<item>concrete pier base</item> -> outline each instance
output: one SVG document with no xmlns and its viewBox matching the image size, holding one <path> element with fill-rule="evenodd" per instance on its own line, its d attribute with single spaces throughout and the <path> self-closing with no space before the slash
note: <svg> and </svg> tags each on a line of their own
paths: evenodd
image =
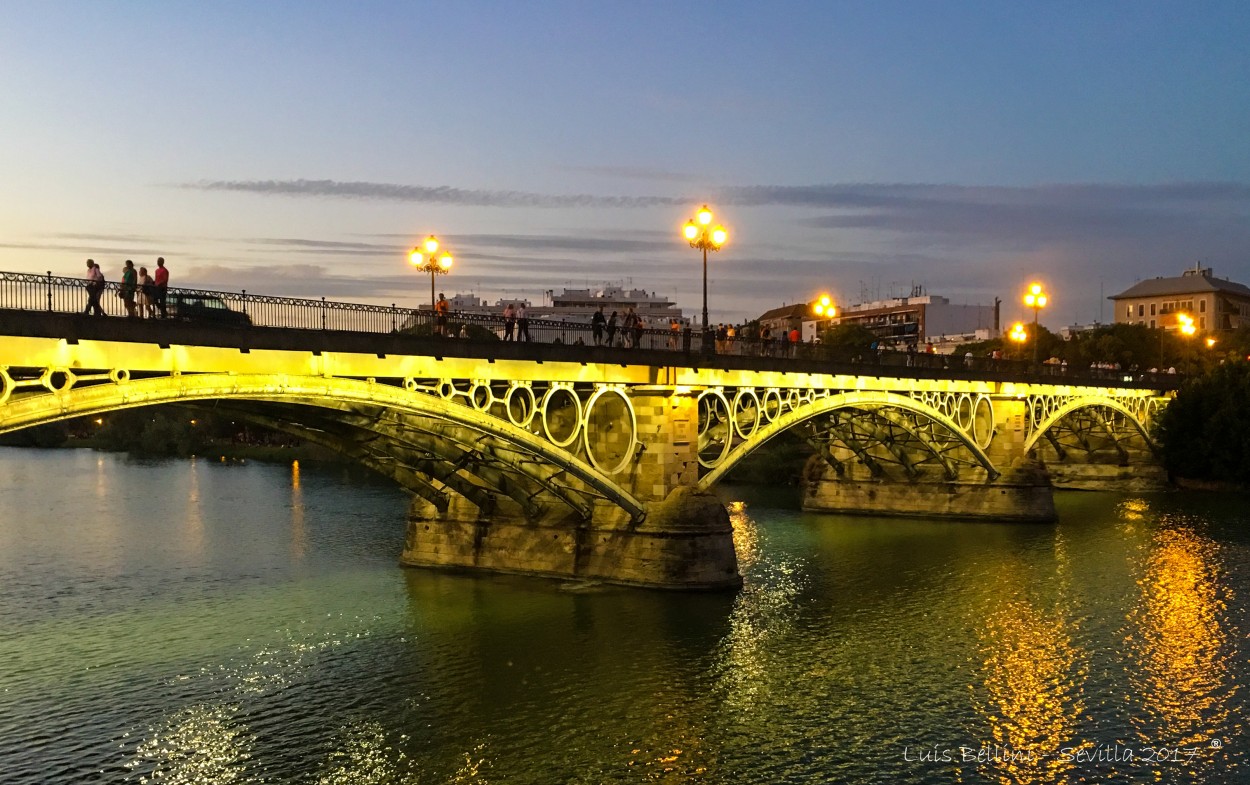
<svg viewBox="0 0 1250 785">
<path fill-rule="evenodd" d="M 1044 473 L 1032 467 L 1009 470 L 993 483 L 949 482 L 922 479 L 912 482 L 888 481 L 839 477 L 827 463 L 816 459 L 806 469 L 802 500 L 803 510 L 879 516 L 917 517 L 1010 522 L 1053 522 L 1057 517 L 1051 492 Z"/>
<path fill-rule="evenodd" d="M 529 520 L 517 510 L 498 509 L 483 517 L 472 504 L 454 502 L 441 515 L 434 507 L 417 499 L 410 509 L 405 546 L 400 561 L 404 566 L 469 569 L 679 590 L 731 589 L 741 585 L 728 513 L 716 497 L 679 487 L 662 502 L 651 503 L 647 518 L 636 525 L 610 504 L 597 507 L 591 522 L 549 517 Z"/>
<path fill-rule="evenodd" d="M 1054 462 L 1047 464 L 1046 468 L 1054 488 L 1058 490 L 1084 490 L 1130 492 L 1147 492 L 1167 490 L 1171 487 L 1166 470 L 1161 466 L 1154 464 L 1132 464 L 1124 466 L 1101 464 L 1070 464 Z"/>
</svg>

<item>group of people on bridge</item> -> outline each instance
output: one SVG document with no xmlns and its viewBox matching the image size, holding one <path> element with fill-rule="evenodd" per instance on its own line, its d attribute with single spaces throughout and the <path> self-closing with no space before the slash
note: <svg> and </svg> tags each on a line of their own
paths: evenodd
<svg viewBox="0 0 1250 785">
<path fill-rule="evenodd" d="M 145 266 L 136 269 L 133 260 L 126 260 L 121 271 L 121 282 L 117 290 L 118 297 L 124 302 L 127 318 L 168 318 L 167 301 L 167 292 L 169 284 L 169 273 L 163 257 L 158 257 L 152 275 Z M 107 316 L 100 299 L 107 287 L 107 280 L 100 266 L 92 259 L 87 259 L 87 302 L 83 315 Z"/>
</svg>

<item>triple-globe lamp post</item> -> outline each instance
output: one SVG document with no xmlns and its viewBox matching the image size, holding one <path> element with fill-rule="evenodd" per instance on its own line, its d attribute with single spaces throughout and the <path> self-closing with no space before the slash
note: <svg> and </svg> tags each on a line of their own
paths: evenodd
<svg viewBox="0 0 1250 785">
<path fill-rule="evenodd" d="M 431 291 L 431 313 L 435 311 L 436 307 L 435 292 L 435 275 L 449 273 L 453 264 L 453 256 L 445 250 L 439 255 L 440 242 L 434 235 L 430 235 L 421 245 L 413 248 L 409 254 L 410 263 L 420 272 L 426 272 L 430 273 Z"/>
<path fill-rule="evenodd" d="M 714 214 L 706 204 L 683 226 L 683 234 L 691 247 L 702 251 L 702 319 L 703 331 L 702 342 L 705 349 L 710 346 L 708 334 L 710 330 L 707 293 L 707 256 L 709 251 L 715 252 L 721 249 L 728 239 L 727 230 L 721 225 L 713 223 Z"/>
<path fill-rule="evenodd" d="M 1027 290 L 1023 300 L 1025 305 L 1034 310 L 1033 333 L 1033 364 L 1038 363 L 1038 357 L 1040 333 L 1038 329 L 1038 312 L 1047 305 L 1047 296 L 1039 283 L 1032 283 Z"/>
</svg>

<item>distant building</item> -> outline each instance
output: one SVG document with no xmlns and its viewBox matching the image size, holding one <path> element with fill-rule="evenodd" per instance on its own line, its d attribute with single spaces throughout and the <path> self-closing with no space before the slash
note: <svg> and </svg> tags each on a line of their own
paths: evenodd
<svg viewBox="0 0 1250 785">
<path fill-rule="evenodd" d="M 805 303 L 784 306 L 772 309 L 761 315 L 758 320 L 761 328 L 768 327 L 773 335 L 778 335 L 782 332 L 788 333 L 794 329 L 803 329 L 804 322 L 811 320 L 811 306 Z"/>
<path fill-rule="evenodd" d="M 550 304 L 531 308 L 531 314 L 538 318 L 565 318 L 571 321 L 590 321 L 591 317 L 601 306 L 607 316 L 615 309 L 621 318 L 631 308 L 642 318 L 647 326 L 653 328 L 666 328 L 674 321 L 685 327 L 689 325 L 681 310 L 669 297 L 639 289 L 627 289 L 618 285 L 606 285 L 597 289 L 565 289 L 559 294 L 549 290 Z"/>
<path fill-rule="evenodd" d="M 1068 341 L 1075 336 L 1096 331 L 1107 326 L 1097 322 L 1086 324 L 1075 324 L 1066 326 L 1060 329 L 1058 333 L 1063 340 Z"/>
<path fill-rule="evenodd" d="M 998 305 L 955 305 L 944 297 L 924 294 L 918 286 L 911 296 L 851 305 L 840 310 L 834 322 L 840 324 L 858 324 L 871 331 L 884 348 L 904 349 L 911 343 L 922 349 L 927 342 L 937 345 L 954 345 L 972 340 L 979 340 L 980 335 L 999 335 Z"/>
<path fill-rule="evenodd" d="M 1175 325 L 1175 314 L 1183 312 L 1193 317 L 1198 329 L 1223 332 L 1235 330 L 1244 325 L 1250 325 L 1250 288 L 1242 284 L 1214 277 L 1212 269 L 1196 265 L 1176 277 L 1159 277 L 1139 282 L 1123 292 L 1108 298 L 1114 302 L 1115 323 L 1139 324 L 1151 327 L 1170 327 Z"/>
</svg>

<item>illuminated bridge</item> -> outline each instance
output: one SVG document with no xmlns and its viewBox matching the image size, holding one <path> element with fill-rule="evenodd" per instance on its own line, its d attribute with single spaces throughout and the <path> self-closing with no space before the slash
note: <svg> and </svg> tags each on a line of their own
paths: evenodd
<svg viewBox="0 0 1250 785">
<path fill-rule="evenodd" d="M 586 325 L 543 323 L 531 326 L 536 343 L 500 342 L 500 326 L 485 318 L 452 317 L 449 333 L 469 324 L 475 339 L 433 336 L 429 311 L 204 292 L 196 293 L 248 318 L 226 324 L 203 317 L 141 320 L 82 316 L 83 281 L 11 274 L 0 278 L 0 432 L 127 408 L 171 403 L 213 409 L 324 445 L 393 479 L 413 494 L 402 561 L 411 565 L 461 567 L 680 588 L 711 588 L 739 583 L 729 518 L 710 488 L 779 433 L 796 432 L 815 448 L 802 477 L 805 508 L 885 515 L 920 515 L 1008 521 L 1053 520 L 1052 484 L 1115 488 L 1158 472 L 1148 426 L 1175 389 L 1176 378 L 1051 369 L 929 356 L 837 357 L 810 346 L 698 345 L 698 337 L 658 330 L 635 336 L 634 348 L 596 347 Z M 110 293 L 103 301 L 115 314 L 121 301 Z"/>
</svg>

